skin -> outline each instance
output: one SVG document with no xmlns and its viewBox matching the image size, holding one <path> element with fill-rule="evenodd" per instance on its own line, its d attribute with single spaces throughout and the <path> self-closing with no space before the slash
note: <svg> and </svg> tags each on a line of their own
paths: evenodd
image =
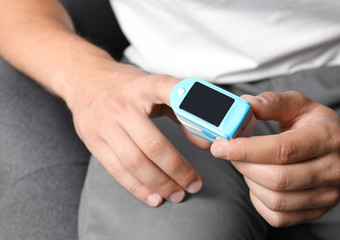
<svg viewBox="0 0 340 240">
<path fill-rule="evenodd" d="M 202 188 L 202 179 L 181 155 L 152 123 L 151 117 L 166 115 L 176 120 L 169 106 L 170 91 L 179 80 L 171 76 L 150 74 L 133 66 L 119 63 L 110 57 L 108 53 L 88 42 L 75 34 L 72 22 L 62 6 L 55 0 L 0 0 L 0 55 L 15 67 L 64 100 L 73 114 L 74 124 L 79 136 L 88 148 L 111 174 L 129 191 L 136 197 L 150 206 L 159 206 L 165 198 L 173 202 L 182 202 L 185 192 L 196 193 Z M 258 119 L 271 120 L 278 120 L 283 135 L 238 139 L 231 141 L 218 141 L 212 145 L 211 150 L 215 156 L 231 160 L 237 169 L 244 175 L 250 190 L 251 199 L 261 215 L 273 226 L 286 226 L 318 217 L 335 204 L 339 197 L 339 116 L 331 110 L 311 101 L 296 93 L 279 94 L 275 97 L 277 93 L 263 93 L 262 102 L 250 96 L 244 96 L 250 102 Z M 190 141 L 204 149 L 209 149 L 210 143 L 189 134 L 184 129 Z M 324 198 L 313 198 L 316 194 L 326 193 Z M 322 146 L 317 148 L 307 146 Z"/>
<path fill-rule="evenodd" d="M 129 191 L 140 200 L 151 206 L 159 206 L 165 198 L 173 202 L 181 202 L 185 196 L 185 192 L 196 193 L 201 189 L 203 183 L 201 178 L 184 158 L 162 134 L 151 121 L 150 117 L 165 115 L 175 118 L 169 106 L 169 97 L 171 90 L 179 80 L 171 76 L 150 74 L 131 65 L 122 64 L 115 61 L 109 54 L 78 36 L 74 32 L 73 24 L 63 7 L 55 0 L 20 0 L 14 1 L 0 0 L 0 33 L 6 33 L 0 35 L 0 55 L 15 67 L 29 76 L 51 92 L 64 100 L 73 114 L 75 128 L 79 136 L 91 152 L 116 179 Z M 189 139 L 202 148 L 208 149 L 211 144 L 190 135 Z"/>
<path fill-rule="evenodd" d="M 242 96 L 250 102 L 257 119 L 277 121 L 280 133 L 276 135 L 260 136 L 245 138 L 240 138 L 229 141 L 216 141 L 211 147 L 212 154 L 216 157 L 230 160 L 237 170 L 242 173 L 249 188 L 251 200 L 257 210 L 267 222 L 276 227 L 284 227 L 315 219 L 321 216 L 338 203 L 340 195 L 340 117 L 334 110 L 311 100 L 297 92 L 290 91 L 285 93 L 265 92 L 256 97 L 248 96 Z"/>
</svg>

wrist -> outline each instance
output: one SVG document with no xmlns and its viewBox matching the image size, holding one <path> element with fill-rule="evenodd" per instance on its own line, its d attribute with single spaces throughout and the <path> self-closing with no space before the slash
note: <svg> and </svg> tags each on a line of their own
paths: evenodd
<svg viewBox="0 0 340 240">
<path fill-rule="evenodd" d="M 50 84 L 51 91 L 63 99 L 71 110 L 76 103 L 80 99 L 80 95 L 87 95 L 89 96 L 98 91 L 100 87 L 100 82 L 110 79 L 113 77 L 116 66 L 118 63 L 107 53 L 105 51 L 98 48 L 95 54 L 84 54 L 81 60 L 71 61 L 63 67 L 60 67 L 61 71 L 57 71 L 57 73 L 52 77 L 51 86 Z"/>
</svg>

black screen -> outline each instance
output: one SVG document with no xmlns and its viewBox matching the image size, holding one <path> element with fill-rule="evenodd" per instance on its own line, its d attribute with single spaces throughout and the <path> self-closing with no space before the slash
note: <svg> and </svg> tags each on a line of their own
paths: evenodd
<svg viewBox="0 0 340 240">
<path fill-rule="evenodd" d="M 196 82 L 192 87 L 182 102 L 180 108 L 203 119 L 204 120 L 216 126 L 219 126 L 224 117 L 234 102 L 234 99 L 227 96 L 204 85 Z"/>
</svg>

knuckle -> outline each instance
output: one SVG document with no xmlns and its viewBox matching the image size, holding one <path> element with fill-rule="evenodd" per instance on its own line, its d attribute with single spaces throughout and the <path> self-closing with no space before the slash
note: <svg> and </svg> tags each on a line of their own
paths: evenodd
<svg viewBox="0 0 340 240">
<path fill-rule="evenodd" d="M 130 187 L 130 192 L 136 195 L 141 192 L 143 188 L 143 184 L 139 182 L 134 182 Z"/>
<path fill-rule="evenodd" d="M 287 91 L 286 93 L 291 95 L 295 97 L 296 99 L 301 100 L 307 100 L 308 98 L 306 96 L 301 93 L 297 91 Z"/>
<path fill-rule="evenodd" d="M 135 154 L 131 154 L 124 156 L 123 160 L 122 158 L 123 164 L 129 171 L 134 172 L 140 169 L 143 163 L 141 160 L 141 159 L 142 158 Z"/>
<path fill-rule="evenodd" d="M 87 134 L 84 142 L 88 147 L 88 148 L 92 149 L 97 148 L 100 144 L 101 146 L 101 139 L 95 134 Z"/>
<path fill-rule="evenodd" d="M 149 141 L 148 141 L 145 146 L 145 151 L 148 156 L 152 158 L 154 157 L 158 157 L 164 154 L 165 149 L 166 145 L 164 141 L 157 139 L 153 139 Z"/>
<path fill-rule="evenodd" d="M 148 81 L 152 80 L 152 84 L 151 86 L 154 92 L 158 92 L 160 89 L 164 88 L 164 83 L 165 83 L 174 78 L 174 77 L 171 76 L 166 74 L 153 74 L 155 75 L 151 75 L 148 77 Z"/>
<path fill-rule="evenodd" d="M 88 135 L 89 130 L 89 126 L 88 118 L 86 114 L 73 114 L 73 120 L 75 128 L 76 131 L 79 137 L 83 139 L 86 135 Z"/>
<path fill-rule="evenodd" d="M 279 193 L 274 193 L 270 196 L 268 197 L 267 201 L 267 207 L 273 211 L 282 211 L 284 208 L 285 203 L 283 194 Z"/>
<path fill-rule="evenodd" d="M 188 179 L 188 177 L 192 175 L 192 171 L 190 167 L 186 166 L 182 166 L 184 167 L 177 168 L 175 171 L 175 177 L 173 178 L 178 179 Z"/>
<path fill-rule="evenodd" d="M 108 171 L 114 178 L 118 180 L 122 179 L 123 176 L 125 171 L 124 170 L 123 168 L 117 167 L 113 165 L 108 165 L 110 166 L 106 167 Z"/>
<path fill-rule="evenodd" d="M 337 167 L 333 170 L 334 172 L 335 183 L 338 185 L 340 185 L 340 166 L 338 167 Z"/>
<path fill-rule="evenodd" d="M 98 115 L 95 115 L 93 119 L 93 123 L 96 129 L 100 130 L 102 129 L 106 129 L 108 125 L 108 122 L 106 118 L 101 114 L 96 114 Z"/>
<path fill-rule="evenodd" d="M 340 199 L 340 188 L 336 188 L 331 192 L 329 202 L 331 205 L 334 205 L 338 203 Z"/>
<path fill-rule="evenodd" d="M 285 93 L 289 95 L 296 100 L 294 101 L 299 104 L 299 107 L 300 105 L 303 109 L 305 106 L 310 106 L 313 102 L 313 101 L 301 93 L 297 91 L 288 91 Z"/>
<path fill-rule="evenodd" d="M 329 177 L 329 181 L 334 184 L 340 187 L 340 161 L 339 163 L 340 158 L 339 154 L 334 155 L 336 156 L 333 155 L 334 159 L 338 160 L 337 161 L 335 165 L 331 163 L 330 165 L 332 170 L 331 171 L 328 175 Z"/>
<path fill-rule="evenodd" d="M 275 176 L 273 182 L 273 190 L 276 191 L 283 191 L 287 189 L 289 185 L 289 180 L 288 175 L 285 170 L 282 169 L 281 168 Z"/>
<path fill-rule="evenodd" d="M 279 106 L 283 104 L 284 102 L 284 100 L 283 93 L 271 91 L 266 91 L 259 95 L 261 96 L 268 100 L 269 100 L 269 102 L 275 106 Z"/>
<path fill-rule="evenodd" d="M 285 218 L 284 214 L 280 213 L 274 213 L 276 212 L 272 213 L 270 219 L 269 218 L 268 223 L 273 227 L 278 228 L 286 226 L 287 223 Z"/>
<path fill-rule="evenodd" d="M 107 103 L 109 107 L 110 110 L 116 113 L 120 113 L 126 111 L 127 107 L 127 103 L 122 99 L 115 96 L 109 96 L 107 99 Z"/>
<path fill-rule="evenodd" d="M 168 190 L 172 184 L 172 181 L 171 180 L 167 178 L 162 178 L 164 179 L 159 180 L 158 187 L 160 190 L 160 191 L 164 192 L 168 191 Z"/>
<path fill-rule="evenodd" d="M 275 163 L 279 165 L 281 165 L 288 164 L 292 158 L 293 158 L 295 154 L 295 150 L 293 145 L 288 143 L 289 142 L 282 142 L 279 147 L 279 148 L 276 159 Z"/>
<path fill-rule="evenodd" d="M 266 96 L 267 94 L 268 96 L 271 100 L 273 104 L 277 105 L 281 105 L 283 101 L 283 98 L 281 93 L 275 92 L 266 92 Z"/>
<path fill-rule="evenodd" d="M 161 193 L 164 197 L 171 196 L 169 195 L 175 191 L 174 183 L 168 178 L 163 178 L 162 180 L 158 180 L 157 187 L 156 185 L 157 192 Z"/>
<path fill-rule="evenodd" d="M 247 162 L 251 162 L 253 159 L 253 155 L 250 153 L 249 148 L 248 148 L 243 144 L 240 143 L 241 139 L 237 138 L 235 138 L 234 140 L 233 138 L 233 142 L 237 147 L 228 147 L 228 159 L 237 160 L 241 160 Z"/>
</svg>

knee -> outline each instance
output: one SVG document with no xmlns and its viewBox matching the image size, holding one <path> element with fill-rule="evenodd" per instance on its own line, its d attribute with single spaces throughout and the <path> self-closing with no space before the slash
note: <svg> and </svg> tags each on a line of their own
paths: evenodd
<svg viewBox="0 0 340 240">
<path fill-rule="evenodd" d="M 204 198 L 194 196 L 186 202 L 174 205 L 173 203 L 168 203 L 173 207 L 168 216 L 164 215 L 164 221 L 160 227 L 162 233 L 167 232 L 168 238 L 163 238 L 168 240 L 173 239 L 202 240 L 209 239 L 262 239 L 266 232 L 266 223 L 259 217 L 257 213 L 253 212 L 252 206 L 244 202 L 234 202 L 230 199 Z"/>
</svg>

